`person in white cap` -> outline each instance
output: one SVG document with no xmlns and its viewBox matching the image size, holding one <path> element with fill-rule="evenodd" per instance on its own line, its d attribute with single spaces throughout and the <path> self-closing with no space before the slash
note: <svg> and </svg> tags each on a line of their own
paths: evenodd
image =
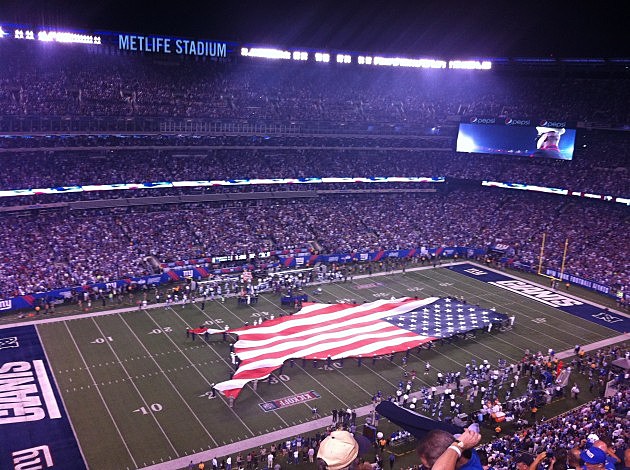
<svg viewBox="0 0 630 470">
<path fill-rule="evenodd" d="M 359 452 L 359 445 L 350 432 L 346 431 L 333 431 L 330 435 L 325 438 L 320 444 L 317 456 L 317 465 L 318 470 L 340 470 L 353 469 Z"/>
</svg>

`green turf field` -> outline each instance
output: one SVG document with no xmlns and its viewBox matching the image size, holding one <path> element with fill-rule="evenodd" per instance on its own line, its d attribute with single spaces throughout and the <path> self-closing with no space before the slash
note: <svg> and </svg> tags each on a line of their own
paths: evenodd
<svg viewBox="0 0 630 470">
<path fill-rule="evenodd" d="M 329 369 L 322 363 L 295 361 L 295 367 L 285 365 L 281 374 L 258 384 L 257 391 L 246 386 L 231 409 L 223 396 L 209 397 L 210 384 L 228 379 L 231 367 L 228 345 L 219 334 L 206 341 L 202 336 L 193 341 L 184 334 L 187 328 L 202 325 L 213 327 L 239 327 L 260 317 L 281 312 L 279 298 L 264 295 L 255 306 L 236 305 L 236 300 L 206 302 L 205 312 L 196 305 L 149 309 L 77 319 L 65 318 L 57 322 L 40 324 L 37 328 L 82 450 L 91 469 L 133 469 L 184 457 L 310 421 L 312 405 L 316 405 L 324 416 L 333 408 L 355 408 L 369 404 L 377 389 L 392 395 L 403 375 L 402 353 L 393 359 L 364 360 L 361 368 L 350 359 Z M 467 361 L 488 359 L 494 365 L 501 358 L 513 363 L 521 359 L 525 349 L 545 352 L 550 348 L 560 351 L 614 337 L 619 333 L 524 297 L 444 269 L 440 268 L 368 277 L 345 283 L 323 284 L 322 293 L 312 300 L 335 302 L 349 299 L 361 302 L 396 296 L 463 296 L 468 302 L 516 316 L 515 327 L 510 331 L 478 334 L 475 339 L 458 341 L 411 354 L 406 369 L 419 371 L 415 386 L 433 385 L 438 371 L 462 371 Z M 322 396 L 318 399 L 269 412 L 262 411 L 260 403 L 313 390 Z M 433 365 L 430 375 L 422 375 L 427 360 Z M 357 288 L 369 283 L 383 283 L 369 288 Z M 309 287 L 305 291 L 310 295 L 315 288 Z"/>
</svg>

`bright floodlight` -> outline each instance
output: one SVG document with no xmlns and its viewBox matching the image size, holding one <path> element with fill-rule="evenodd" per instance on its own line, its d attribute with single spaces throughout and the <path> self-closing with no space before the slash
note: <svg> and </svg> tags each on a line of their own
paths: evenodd
<svg viewBox="0 0 630 470">
<path fill-rule="evenodd" d="M 413 59 L 397 57 L 382 57 L 376 56 L 373 61 L 374 65 L 383 66 L 403 67 L 437 69 L 445 69 L 447 65 L 446 61 L 431 59 Z"/>
<path fill-rule="evenodd" d="M 72 43 L 91 44 L 101 44 L 101 40 L 100 36 L 96 36 L 66 32 L 48 31 L 41 31 L 37 33 L 37 38 L 39 41 L 48 42 Z"/>
<path fill-rule="evenodd" d="M 342 54 L 338 54 L 336 57 L 337 64 L 338 63 L 351 63 L 351 57 L 350 55 Z"/>
<path fill-rule="evenodd" d="M 243 56 L 264 58 L 273 59 L 291 59 L 291 52 L 277 49 L 265 48 L 247 48 L 245 47 L 241 49 L 241 55 Z"/>
<path fill-rule="evenodd" d="M 330 55 L 327 53 L 322 53 L 319 52 L 315 53 L 315 58 L 316 62 L 323 62 L 328 63 L 330 60 Z"/>
<path fill-rule="evenodd" d="M 481 61 L 469 60 L 465 61 L 459 60 L 449 61 L 449 68 L 452 69 L 482 70 L 490 70 L 492 66 L 491 61 Z"/>
</svg>

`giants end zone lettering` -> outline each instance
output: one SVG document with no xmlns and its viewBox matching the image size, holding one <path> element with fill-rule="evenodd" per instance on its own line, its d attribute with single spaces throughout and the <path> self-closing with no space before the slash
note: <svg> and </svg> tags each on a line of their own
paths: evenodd
<svg viewBox="0 0 630 470">
<path fill-rule="evenodd" d="M 44 468 L 48 468 L 54 465 L 51 453 L 49 447 L 46 445 L 15 451 L 12 454 L 14 470 L 40 470 Z M 45 467 L 41 465 L 45 462 Z M 44 461 L 42 463 L 42 456 Z"/>
<path fill-rule="evenodd" d="M 36 421 L 46 418 L 46 411 L 50 419 L 57 419 L 62 417 L 42 360 L 35 360 L 31 362 L 23 361 L 6 363 L 0 366 L 0 425 Z M 42 404 L 42 398 L 45 406 L 45 410 Z"/>
<path fill-rule="evenodd" d="M 0 470 L 51 470 L 58 467 L 70 470 L 86 470 L 86 466 L 56 386 L 35 326 L 30 325 L 0 329 Z"/>
<path fill-rule="evenodd" d="M 501 280 L 488 283 L 519 294 L 548 305 L 555 307 L 565 307 L 570 306 L 583 305 L 583 303 L 575 299 L 570 298 L 557 293 L 523 281 L 513 280 Z"/>
</svg>

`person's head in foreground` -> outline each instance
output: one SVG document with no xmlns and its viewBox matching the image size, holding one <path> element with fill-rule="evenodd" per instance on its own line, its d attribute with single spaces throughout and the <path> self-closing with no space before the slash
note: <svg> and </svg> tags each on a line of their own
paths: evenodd
<svg viewBox="0 0 630 470">
<path fill-rule="evenodd" d="M 606 452 L 598 447 L 592 446 L 581 452 L 580 457 L 584 464 L 584 468 L 587 470 L 602 470 L 605 468 L 606 458 Z"/>
<path fill-rule="evenodd" d="M 334 431 L 321 442 L 317 455 L 317 466 L 318 470 L 338 470 L 353 469 L 359 452 L 359 445 L 351 433 L 347 431 Z"/>
<path fill-rule="evenodd" d="M 438 429 L 434 429 L 428 432 L 418 443 L 416 450 L 421 463 L 425 469 L 442 470 L 453 470 L 457 469 L 466 470 L 482 470 L 482 465 L 478 456 L 472 449 L 480 442 L 481 434 L 469 428 L 456 438 L 453 434 L 446 431 Z"/>
</svg>

